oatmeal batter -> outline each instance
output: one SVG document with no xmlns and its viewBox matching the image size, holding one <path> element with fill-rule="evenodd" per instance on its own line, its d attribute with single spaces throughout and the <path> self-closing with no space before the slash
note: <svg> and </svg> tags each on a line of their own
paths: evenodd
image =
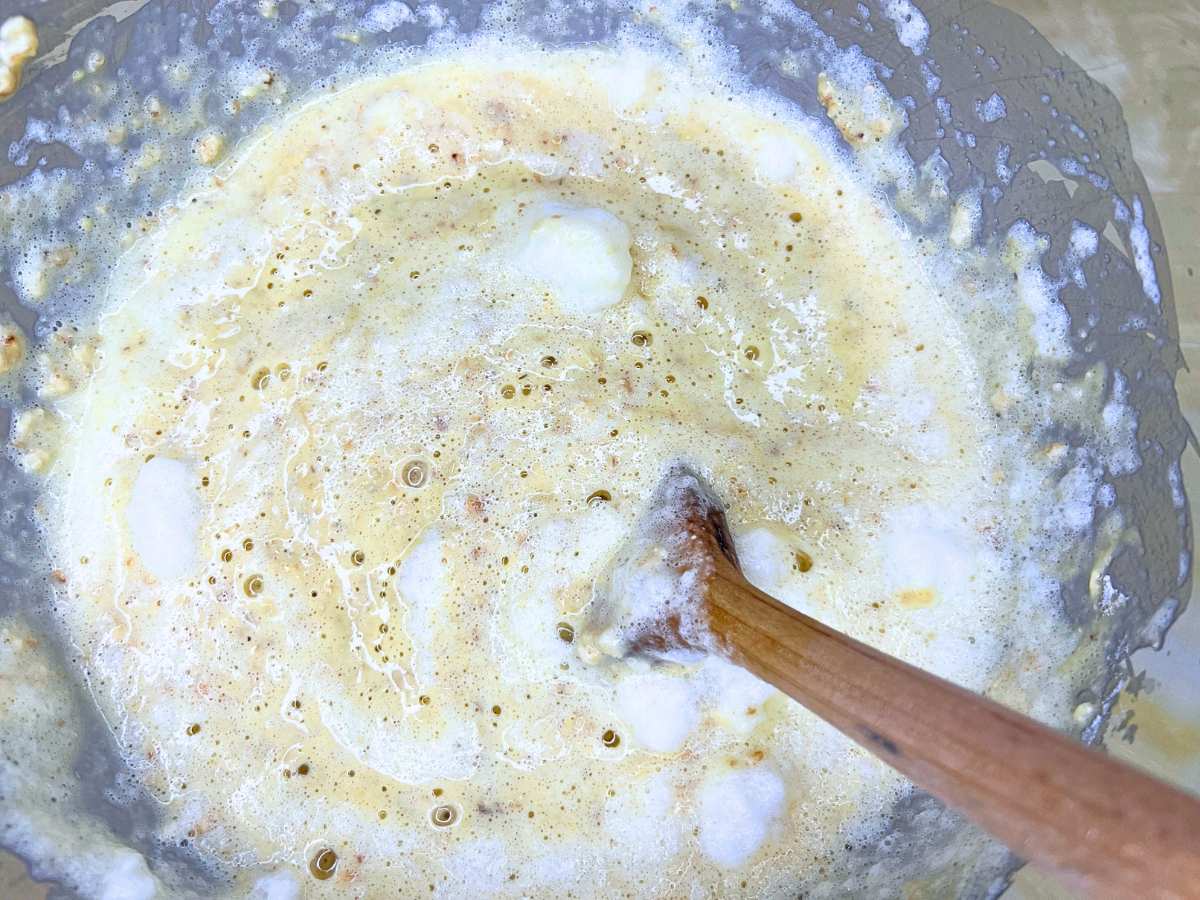
<svg viewBox="0 0 1200 900">
<path fill-rule="evenodd" d="M 224 865 L 260 896 L 753 896 L 801 890 L 848 844 L 871 840 L 905 782 L 757 678 L 720 660 L 592 665 L 576 649 L 595 581 L 628 535 L 668 464 L 686 461 L 722 495 L 748 578 L 798 609 L 923 668 L 1051 719 L 1070 707 L 1043 675 L 1073 651 L 1049 603 L 1014 592 L 1044 464 L 1006 435 L 1026 364 L 1064 340 L 1036 282 L 1036 243 L 1016 235 L 1002 255 L 970 251 L 960 269 L 946 269 L 947 246 L 908 234 L 874 183 L 900 112 L 825 75 L 819 90 L 836 128 L 865 154 L 854 166 L 825 127 L 793 119 L 781 108 L 697 82 L 685 67 L 639 49 L 512 53 L 466 49 L 324 93 L 229 152 L 200 190 L 183 195 L 115 264 L 100 314 L 43 365 L 42 403 L 18 417 L 13 440 L 28 468 L 47 476 L 47 542 L 56 564 L 60 615 L 94 696 L 138 778 L 163 805 L 163 841 Z M 971 245 L 970 211 L 956 218 L 956 247 Z M 129 876 L 150 897 L 155 881 L 139 860 Z"/>
</svg>

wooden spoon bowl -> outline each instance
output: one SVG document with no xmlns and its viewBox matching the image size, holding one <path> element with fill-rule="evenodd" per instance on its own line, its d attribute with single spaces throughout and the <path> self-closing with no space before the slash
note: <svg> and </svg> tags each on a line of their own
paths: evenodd
<svg viewBox="0 0 1200 900">
<path fill-rule="evenodd" d="M 1021 856 L 1057 873 L 1063 882 L 1090 897 L 1200 898 L 1200 801 L 1018 713 L 867 646 L 783 604 L 750 584 L 742 574 L 720 502 L 696 474 L 676 467 L 656 495 L 655 522 L 675 523 L 676 532 L 660 534 L 666 564 L 694 575 L 693 610 L 667 609 L 661 617 L 641 617 L 627 636 L 626 652 L 656 656 L 680 652 L 717 652 L 772 684 L 950 806 L 958 809 Z"/>
</svg>

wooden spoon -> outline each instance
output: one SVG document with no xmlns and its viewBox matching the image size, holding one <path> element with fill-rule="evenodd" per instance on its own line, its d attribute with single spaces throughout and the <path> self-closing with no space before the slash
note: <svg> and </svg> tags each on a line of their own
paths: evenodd
<svg viewBox="0 0 1200 900">
<path fill-rule="evenodd" d="M 677 522 L 676 536 L 658 554 L 676 569 L 699 575 L 691 598 L 712 640 L 696 641 L 694 625 L 684 626 L 679 608 L 639 624 L 625 648 L 627 652 L 661 654 L 680 650 L 718 652 L 784 692 L 950 806 L 960 810 L 1022 857 L 1055 872 L 1064 883 L 1089 897 L 1200 898 L 1200 800 L 1002 706 L 869 647 L 785 605 L 751 585 L 742 574 L 721 505 L 697 476 L 679 468 L 668 475 L 672 489 L 657 492 L 657 522 Z"/>
</svg>

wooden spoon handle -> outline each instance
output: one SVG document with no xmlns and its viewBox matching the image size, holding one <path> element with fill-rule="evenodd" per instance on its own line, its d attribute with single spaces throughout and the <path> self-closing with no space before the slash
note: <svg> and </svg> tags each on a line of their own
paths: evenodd
<svg viewBox="0 0 1200 900">
<path fill-rule="evenodd" d="M 1091 897 L 1200 898 L 1200 801 L 1008 709 L 868 647 L 784 605 L 748 584 L 735 566 L 719 556 L 707 598 L 711 629 L 725 644 L 733 660 L 786 693 L 952 807 L 957 808 L 1026 859 L 1055 871 L 1065 883 Z"/>
</svg>

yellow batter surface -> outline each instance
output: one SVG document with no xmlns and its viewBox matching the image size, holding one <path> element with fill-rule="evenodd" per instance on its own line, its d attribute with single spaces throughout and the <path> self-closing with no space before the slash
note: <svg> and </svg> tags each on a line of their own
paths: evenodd
<svg viewBox="0 0 1200 900">
<path fill-rule="evenodd" d="M 490 54 L 461 53 L 321 95 L 235 151 L 200 191 L 186 195 L 116 263 L 102 313 L 47 384 L 55 408 L 24 413 L 14 441 L 48 478 L 50 535 L 64 619 L 95 698 L 142 782 L 163 803 L 164 839 L 235 867 L 274 866 L 254 887 L 260 896 L 764 896 L 815 884 L 847 844 L 871 840 L 903 782 L 761 681 L 715 658 L 695 664 L 584 663 L 574 642 L 598 576 L 624 542 L 667 465 L 683 459 L 722 495 L 747 573 L 757 584 L 842 630 L 960 683 L 1029 706 L 1012 672 L 1031 667 L 1050 631 L 1035 608 L 1014 616 L 1012 523 L 1020 518 L 998 442 L 997 385 L 957 324 L 965 292 L 1012 294 L 1012 271 L 962 287 L 933 282 L 930 243 L 913 238 L 824 135 L 766 105 L 696 85 L 687 72 L 636 50 Z M 856 135 L 855 108 L 823 83 L 824 98 L 844 133 Z M 894 123 L 876 116 L 865 133 L 885 136 Z M 54 424 L 62 446 L 36 439 Z"/>
</svg>

